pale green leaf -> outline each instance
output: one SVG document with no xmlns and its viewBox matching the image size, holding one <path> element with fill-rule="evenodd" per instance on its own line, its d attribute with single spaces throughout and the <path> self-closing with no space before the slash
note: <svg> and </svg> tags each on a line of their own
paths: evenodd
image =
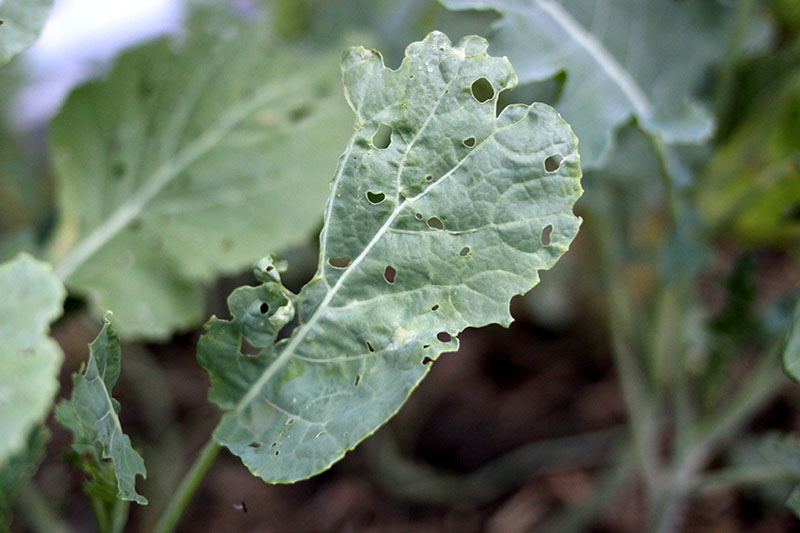
<svg viewBox="0 0 800 533">
<path fill-rule="evenodd" d="M 386 69 L 378 52 L 353 47 L 342 60 L 346 96 L 356 115 L 355 132 L 338 163 L 325 216 L 318 272 L 296 298 L 280 286 L 276 270 L 268 260 L 256 266 L 262 286 L 239 288 L 228 298 L 233 320 L 211 319 L 199 344 L 198 360 L 211 373 L 211 399 L 227 410 L 213 436 L 243 460 L 253 473 L 270 482 L 290 482 L 308 477 L 327 468 L 393 416 L 441 353 L 458 348 L 457 334 L 467 327 L 510 323 L 509 300 L 537 284 L 539 270 L 550 268 L 568 248 L 580 225 L 571 208 L 581 193 L 577 138 L 553 109 L 542 104 L 508 106 L 496 117 L 497 94 L 515 85 L 516 77 L 508 59 L 488 57 L 486 40 L 471 35 L 454 47 L 443 33 L 436 32 L 409 46 L 399 70 Z M 492 97 L 482 103 L 473 96 L 471 86 L 481 78 L 492 84 Z M 273 344 L 277 331 L 292 318 L 295 308 L 300 322 L 289 338 Z"/>
<path fill-rule="evenodd" d="M 14 56 L 32 44 L 38 37 L 53 4 L 53 0 L 1 0 L 0 5 L 0 65 L 6 63 Z"/>
<path fill-rule="evenodd" d="M 62 314 L 65 290 L 48 265 L 40 262 L 25 254 L 20 254 L 13 260 L 0 265 L 0 363 L 0 467 L 11 456 L 23 448 L 31 430 L 44 419 L 50 408 L 58 387 L 57 376 L 64 356 L 57 343 L 47 335 L 50 323 Z"/>
<path fill-rule="evenodd" d="M 730 8 L 717 1 L 631 0 L 562 0 L 440 0 L 449 9 L 493 9 L 501 14 L 492 39 L 492 52 L 507 55 L 515 66 L 522 83 L 544 81 L 564 71 L 566 78 L 560 96 L 555 104 L 560 113 L 568 120 L 581 140 L 582 162 L 585 168 L 602 167 L 612 147 L 615 130 L 635 116 L 641 127 L 669 142 L 698 142 L 707 139 L 713 130 L 711 116 L 693 100 L 709 68 L 723 53 L 727 44 Z"/>
<path fill-rule="evenodd" d="M 142 457 L 133 449 L 129 436 L 123 432 L 119 418 L 119 403 L 110 395 L 120 375 L 121 352 L 119 339 L 106 316 L 104 326 L 97 338 L 91 343 L 88 363 L 82 371 L 73 375 L 73 392 L 70 401 L 63 400 L 56 408 L 56 418 L 74 434 L 73 450 L 86 461 L 84 467 L 92 476 L 95 486 L 108 483 L 108 475 L 95 475 L 112 468 L 102 460 L 110 460 L 116 481 L 112 486 L 117 490 L 112 495 L 124 500 L 134 501 L 143 505 L 148 501 L 135 491 L 135 482 L 137 474 L 146 477 L 146 471 Z"/>
<path fill-rule="evenodd" d="M 144 46 L 122 56 L 106 80 L 90 83 L 74 92 L 52 125 L 53 159 L 59 185 L 60 222 L 52 251 L 57 273 L 76 291 L 88 294 L 96 309 L 112 309 L 120 335 L 159 338 L 199 323 L 205 316 L 201 282 L 245 268 L 269 249 L 279 249 L 309 236 L 318 225 L 327 192 L 326 174 L 352 130 L 348 110 L 340 91 L 336 56 L 274 42 L 262 21 L 250 23 L 198 15 L 182 45 L 164 40 Z"/>
</svg>

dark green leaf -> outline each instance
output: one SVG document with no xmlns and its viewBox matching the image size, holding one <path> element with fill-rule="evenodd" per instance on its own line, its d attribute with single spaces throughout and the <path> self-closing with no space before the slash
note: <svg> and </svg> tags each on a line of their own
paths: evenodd
<svg viewBox="0 0 800 533">
<path fill-rule="evenodd" d="M 146 504 L 148 500 L 136 493 L 135 484 L 137 474 L 146 477 L 146 470 L 142 458 L 133 448 L 129 437 L 123 432 L 119 418 L 119 403 L 110 396 L 119 376 L 121 353 L 119 339 L 106 316 L 103 329 L 90 346 L 89 360 L 82 372 L 73 375 L 73 393 L 70 401 L 63 400 L 56 408 L 56 416 L 60 423 L 72 431 L 74 438 L 72 447 L 77 456 L 76 460 L 91 478 L 86 491 L 104 501 L 115 498 Z"/>
</svg>

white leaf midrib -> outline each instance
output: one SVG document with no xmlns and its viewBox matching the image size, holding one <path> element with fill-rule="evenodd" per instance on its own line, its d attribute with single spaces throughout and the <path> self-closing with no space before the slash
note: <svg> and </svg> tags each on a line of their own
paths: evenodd
<svg viewBox="0 0 800 533">
<path fill-rule="evenodd" d="M 113 213 L 74 246 L 66 256 L 55 266 L 55 274 L 63 281 L 67 281 L 84 263 L 124 229 L 133 220 L 142 213 L 148 204 L 176 177 L 192 164 L 216 146 L 237 125 L 273 99 L 278 99 L 284 94 L 297 90 L 298 86 L 308 86 L 308 79 L 301 83 L 270 85 L 253 95 L 250 99 L 235 106 L 218 121 L 216 125 L 180 150 L 174 157 L 164 163 L 155 170 L 149 179 L 145 180 L 140 188 L 116 209 Z"/>
</svg>

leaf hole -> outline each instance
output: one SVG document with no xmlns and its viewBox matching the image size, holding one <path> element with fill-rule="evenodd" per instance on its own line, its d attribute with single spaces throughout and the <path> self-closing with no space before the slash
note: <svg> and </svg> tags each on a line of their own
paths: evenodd
<svg viewBox="0 0 800 533">
<path fill-rule="evenodd" d="M 315 438 L 318 438 L 326 434 L 326 432 L 324 431 L 319 431 L 315 436 Z"/>
<path fill-rule="evenodd" d="M 451 335 L 449 333 L 442 331 L 437 334 L 437 338 L 440 342 L 445 343 L 449 343 L 452 339 Z"/>
<path fill-rule="evenodd" d="M 380 192 L 376 193 L 372 191 L 367 191 L 366 195 L 368 200 L 371 204 L 375 205 L 379 204 L 385 200 L 386 196 L 384 193 Z"/>
<path fill-rule="evenodd" d="M 252 357 L 256 356 L 260 354 L 262 349 L 252 344 L 243 337 L 240 344 L 240 353 L 244 356 Z"/>
<path fill-rule="evenodd" d="M 422 214 L 421 213 L 417 213 L 414 215 L 417 220 L 422 220 L 424 218 Z"/>
<path fill-rule="evenodd" d="M 369 352 L 375 352 L 375 350 L 372 344 L 368 341 L 366 341 L 366 345 Z"/>
<path fill-rule="evenodd" d="M 395 280 L 397 272 L 394 268 L 390 266 L 386 266 L 384 273 L 384 278 L 388 283 L 393 284 Z"/>
<path fill-rule="evenodd" d="M 360 374 L 357 374 L 354 381 L 354 387 L 358 387 L 361 378 Z"/>
<path fill-rule="evenodd" d="M 465 257 L 470 254 L 470 249 L 469 247 L 465 247 L 461 249 L 458 256 Z"/>
<path fill-rule="evenodd" d="M 278 456 L 279 455 L 279 451 L 277 450 L 275 450 L 274 455 L 274 456 Z"/>
<path fill-rule="evenodd" d="M 277 444 L 277 442 L 273 442 L 271 445 L 271 447 L 275 447 Z"/>
<path fill-rule="evenodd" d="M 261 444 L 257 442 L 253 441 L 248 446 L 256 449 L 261 447 Z"/>
<path fill-rule="evenodd" d="M 552 173 L 558 170 L 561 166 L 563 159 L 560 155 L 552 155 L 547 158 L 544 163 L 545 169 L 548 173 Z"/>
<path fill-rule="evenodd" d="M 421 364 L 423 365 L 427 365 L 431 364 L 434 360 L 431 358 L 426 356 L 422 359 Z"/>
<path fill-rule="evenodd" d="M 464 146 L 469 147 L 474 147 L 475 143 L 475 139 L 474 137 L 470 137 L 468 138 L 463 140 L 463 142 Z"/>
<path fill-rule="evenodd" d="M 442 222 L 439 218 L 435 217 L 432 217 L 427 220 L 427 224 L 430 228 L 439 230 L 443 230 L 444 226 Z"/>
<path fill-rule="evenodd" d="M 431 175 L 429 175 L 425 177 L 425 181 L 429 182 L 433 181 L 433 176 Z"/>
<path fill-rule="evenodd" d="M 295 419 L 293 418 L 289 418 L 286 423 L 286 425 L 292 425 L 295 421 Z"/>
<path fill-rule="evenodd" d="M 265 302 L 261 303 L 261 304 L 259 309 L 262 314 L 267 314 L 269 310 L 270 307 L 269 307 L 268 303 Z"/>
<path fill-rule="evenodd" d="M 553 226 L 549 224 L 543 228 L 541 235 L 541 243 L 546 246 L 550 244 Z"/>
<path fill-rule="evenodd" d="M 384 149 L 388 148 L 391 143 L 392 127 L 386 124 L 381 124 L 372 139 L 372 145 L 379 149 Z"/>
<path fill-rule="evenodd" d="M 328 264 L 332 267 L 341 269 L 346 268 L 350 263 L 352 259 L 348 256 L 341 257 L 335 257 L 337 258 L 332 257 L 328 259 Z"/>
<path fill-rule="evenodd" d="M 305 104 L 291 110 L 288 115 L 291 122 L 299 122 L 305 118 L 310 115 L 312 109 L 309 104 Z"/>
<path fill-rule="evenodd" d="M 117 162 L 111 166 L 111 170 L 112 176 L 117 179 L 121 179 L 125 175 L 126 171 L 126 167 L 125 163 L 121 162 Z"/>
<path fill-rule="evenodd" d="M 491 83 L 487 78 L 481 77 L 474 81 L 471 86 L 472 96 L 480 103 L 484 103 L 490 100 L 494 97 L 495 92 Z"/>
<path fill-rule="evenodd" d="M 431 307 L 431 311 L 436 311 L 440 308 L 439 304 L 436 304 Z"/>
<path fill-rule="evenodd" d="M 430 346 L 429 344 L 425 344 L 427 345 L 423 345 L 423 349 L 427 349 L 431 347 Z"/>
</svg>

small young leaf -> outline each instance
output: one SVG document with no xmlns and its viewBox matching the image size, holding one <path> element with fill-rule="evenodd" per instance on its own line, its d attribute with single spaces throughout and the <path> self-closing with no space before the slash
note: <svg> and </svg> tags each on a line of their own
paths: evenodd
<svg viewBox="0 0 800 533">
<path fill-rule="evenodd" d="M 497 95 L 517 82 L 508 59 L 489 57 L 485 39 L 467 36 L 454 48 L 444 34 L 435 32 L 409 46 L 398 70 L 387 69 L 379 53 L 359 47 L 349 50 L 342 62 L 346 97 L 356 115 L 355 133 L 339 161 L 326 211 L 317 274 L 296 298 L 284 290 L 270 261 L 256 265 L 261 287 L 239 287 L 229 298 L 232 320 L 211 319 L 198 347 L 198 362 L 209 371 L 212 383 L 210 398 L 226 411 L 213 437 L 241 458 L 254 474 L 270 482 L 294 482 L 326 469 L 395 414 L 441 353 L 458 349 L 457 334 L 467 327 L 510 323 L 509 299 L 537 285 L 539 270 L 550 268 L 567 249 L 580 225 L 571 208 L 581 193 L 577 138 L 553 109 L 542 104 L 509 106 L 496 116 Z M 472 95 L 471 84 L 483 77 L 493 86 L 493 96 L 482 102 Z M 292 319 L 296 308 L 300 324 L 289 338 L 274 344 L 277 332 Z M 377 147 L 373 139 L 384 124 L 392 131 Z M 560 166 L 548 173 L 544 160 L 558 154 Z M 385 195 L 379 203 L 369 201 L 368 191 Z M 547 246 L 540 238 L 547 225 L 552 227 Z M 347 257 L 350 261 L 331 265 L 330 259 Z"/>
<path fill-rule="evenodd" d="M 82 372 L 73 374 L 73 391 L 71 400 L 60 402 L 56 408 L 56 416 L 59 422 L 72 431 L 74 436 L 73 451 L 82 459 L 76 459 L 92 479 L 87 488 L 88 492 L 105 500 L 115 497 L 144 505 L 148 501 L 135 491 L 135 481 L 137 474 L 146 477 L 146 471 L 142 457 L 133 448 L 129 437 L 123 431 L 118 417 L 120 408 L 118 402 L 112 398 L 111 392 L 119 377 L 121 353 L 119 339 L 106 316 L 104 326 L 97 338 L 90 345 L 89 360 Z M 110 459 L 110 464 L 103 462 Z"/>
<path fill-rule="evenodd" d="M 49 324 L 62 314 L 66 292 L 48 265 L 35 260 L 26 254 L 20 254 L 14 260 L 0 265 L 0 360 L 0 467 L 14 454 L 23 448 L 32 429 L 44 419 L 51 406 L 58 387 L 57 376 L 64 356 L 57 343 L 47 335 Z"/>
<path fill-rule="evenodd" d="M 449 9 L 466 9 L 495 10 L 502 15 L 494 26 L 493 51 L 508 56 L 516 68 L 522 83 L 541 82 L 564 72 L 567 78 L 555 105 L 581 139 L 582 163 L 587 170 L 602 167 L 610 153 L 616 130 L 634 116 L 642 127 L 669 142 L 698 142 L 708 138 L 712 131 L 711 115 L 691 99 L 702 83 L 710 65 L 723 54 L 729 38 L 730 9 L 719 2 L 676 2 L 672 0 L 501 0 L 440 0 Z"/>
<path fill-rule="evenodd" d="M 17 54 L 29 46 L 36 40 L 53 5 L 53 0 L 4 0 L 0 5 L 0 65 L 4 64 Z"/>
</svg>

